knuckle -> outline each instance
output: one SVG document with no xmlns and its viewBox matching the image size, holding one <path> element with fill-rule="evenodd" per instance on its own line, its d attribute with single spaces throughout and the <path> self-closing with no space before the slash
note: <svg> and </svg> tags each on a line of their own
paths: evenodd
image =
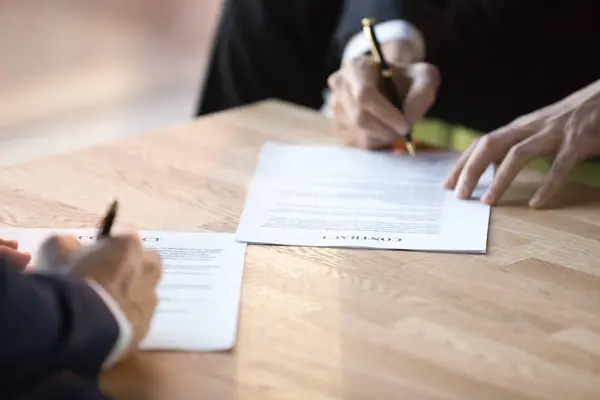
<svg viewBox="0 0 600 400">
<path fill-rule="evenodd" d="M 373 89 L 367 86 L 363 86 L 357 91 L 356 96 L 356 101 L 359 105 L 363 105 L 368 103 L 372 97 L 373 93 Z"/>
<path fill-rule="evenodd" d="M 355 59 L 353 64 L 355 68 L 362 71 L 366 71 L 371 69 L 374 68 L 375 64 L 374 60 L 370 57 L 365 55 L 358 57 Z"/>
<path fill-rule="evenodd" d="M 146 251 L 144 261 L 144 272 L 154 276 L 158 278 L 162 277 L 163 268 L 162 259 L 158 252 L 154 251 Z"/>
<path fill-rule="evenodd" d="M 485 152 L 489 152 L 494 151 L 499 147 L 499 143 L 498 139 L 495 135 L 491 134 L 487 134 L 478 140 L 477 148 Z"/>
<path fill-rule="evenodd" d="M 329 76 L 327 82 L 330 89 L 333 90 L 337 89 L 340 85 L 342 80 L 342 76 L 340 72 L 338 71 Z"/>
<path fill-rule="evenodd" d="M 124 234 L 120 236 L 115 236 L 116 240 L 120 243 L 120 245 L 126 248 L 140 247 L 142 246 L 141 237 L 136 233 L 127 233 L 129 234 Z"/>
<path fill-rule="evenodd" d="M 365 110 L 361 109 L 357 109 L 352 118 L 353 122 L 356 127 L 363 128 L 368 125 L 369 116 L 367 112 Z"/>
<path fill-rule="evenodd" d="M 520 143 L 511 147 L 507 154 L 507 158 L 510 160 L 519 160 L 524 158 L 527 157 L 530 151 L 529 146 L 526 145 L 522 143 Z"/>
<path fill-rule="evenodd" d="M 418 71 L 429 78 L 428 79 L 433 87 L 437 88 L 441 83 L 441 74 L 439 69 L 435 66 L 431 64 L 427 63 L 419 63 L 417 66 Z"/>
<path fill-rule="evenodd" d="M 548 126 L 548 125 L 552 125 L 552 121 L 541 117 L 536 113 L 532 113 L 519 116 L 514 119 L 507 125 L 502 129 L 506 130 L 517 129 L 522 129 L 528 130 L 533 129 L 538 130 Z"/>
</svg>

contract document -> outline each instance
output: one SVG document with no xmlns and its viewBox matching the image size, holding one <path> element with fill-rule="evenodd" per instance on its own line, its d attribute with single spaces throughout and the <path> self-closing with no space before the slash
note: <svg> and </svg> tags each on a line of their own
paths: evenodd
<svg viewBox="0 0 600 400">
<path fill-rule="evenodd" d="M 236 339 L 243 268 L 246 245 L 235 241 L 234 234 L 214 233 L 188 233 L 153 231 L 139 231 L 145 249 L 155 249 L 160 255 L 163 262 L 163 275 L 157 289 L 159 300 L 149 333 L 141 345 L 141 349 L 152 350 L 215 351 L 227 350 L 234 346 Z M 0 229 L 0 237 L 18 240 L 20 250 L 27 251 L 35 256 L 43 241 L 53 234 L 75 235 L 83 244 L 95 241 L 96 229 L 37 229 L 18 228 L 14 229 Z M 34 268 L 36 260 L 32 260 Z"/>
<path fill-rule="evenodd" d="M 236 234 L 237 240 L 248 243 L 302 246 L 342 247 L 431 251 L 486 253 L 490 207 L 477 200 L 492 181 L 493 167 L 489 168 L 481 178 L 472 200 L 457 200 L 453 192 L 442 189 L 442 182 L 458 157 L 457 153 L 422 153 L 412 157 L 343 147 L 323 146 L 302 146 L 268 143 L 262 147 L 259 161 Z"/>
</svg>

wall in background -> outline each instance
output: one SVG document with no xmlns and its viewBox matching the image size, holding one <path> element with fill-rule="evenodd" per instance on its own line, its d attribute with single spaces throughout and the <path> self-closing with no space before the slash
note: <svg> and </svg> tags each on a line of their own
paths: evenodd
<svg viewBox="0 0 600 400">
<path fill-rule="evenodd" d="M 210 51 L 222 0 L 2 0 L 0 20 L 0 163 L 6 164 L 7 153 L 10 143 L 14 154 L 20 145 L 34 146 L 33 153 L 26 158 L 93 144 L 103 140 L 145 132 L 169 124 L 183 121 L 192 117 Z M 44 150 L 49 144 L 53 148 Z"/>
</svg>

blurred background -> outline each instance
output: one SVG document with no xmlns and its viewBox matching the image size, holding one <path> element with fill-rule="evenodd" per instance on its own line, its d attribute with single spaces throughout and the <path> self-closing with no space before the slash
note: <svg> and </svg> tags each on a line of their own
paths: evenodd
<svg viewBox="0 0 600 400">
<path fill-rule="evenodd" d="M 88 146 L 108 140 L 152 131 L 167 125 L 183 122 L 192 118 L 208 61 L 213 37 L 221 10 L 221 0 L 0 0 L 0 166 Z"/>
</svg>

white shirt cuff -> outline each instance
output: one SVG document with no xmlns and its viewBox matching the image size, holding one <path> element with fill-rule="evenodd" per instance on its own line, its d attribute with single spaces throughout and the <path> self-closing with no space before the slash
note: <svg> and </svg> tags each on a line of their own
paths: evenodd
<svg viewBox="0 0 600 400">
<path fill-rule="evenodd" d="M 119 328 L 119 335 L 117 340 L 111 351 L 103 364 L 103 368 L 107 368 L 115 364 L 130 344 L 133 336 L 133 330 L 131 325 L 118 304 L 104 288 L 96 282 L 92 280 L 85 280 L 90 287 L 95 290 L 105 303 L 117 321 Z"/>
<path fill-rule="evenodd" d="M 415 62 L 424 60 L 425 56 L 425 41 L 420 31 L 413 25 L 409 22 L 402 20 L 392 20 L 375 24 L 374 29 L 375 33 L 381 44 L 392 40 L 405 39 L 409 40 L 412 44 L 415 50 Z M 349 41 L 344 50 L 342 60 L 345 61 L 359 56 L 366 53 L 370 50 L 370 43 L 361 31 Z"/>
<path fill-rule="evenodd" d="M 424 60 L 426 52 L 424 39 L 421 33 L 415 26 L 408 22 L 403 20 L 391 20 L 384 22 L 375 24 L 374 29 L 375 33 L 381 44 L 393 40 L 406 39 L 411 42 L 415 51 L 415 59 L 412 61 L 416 62 Z M 362 32 L 360 32 L 353 36 L 346 46 L 343 53 L 342 62 L 359 56 L 369 52 L 371 46 L 369 42 Z M 322 114 L 329 118 L 333 117 L 329 101 L 330 93 L 327 89 L 323 94 L 324 100 L 323 105 L 320 110 Z"/>
</svg>

